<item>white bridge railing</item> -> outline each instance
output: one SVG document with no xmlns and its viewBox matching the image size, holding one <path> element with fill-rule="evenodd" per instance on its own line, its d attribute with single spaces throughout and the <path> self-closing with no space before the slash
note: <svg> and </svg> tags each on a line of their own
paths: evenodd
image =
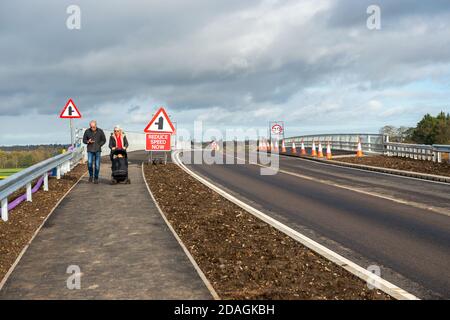
<svg viewBox="0 0 450 320">
<path fill-rule="evenodd" d="M 56 168 L 56 178 L 58 179 L 73 168 L 83 157 L 83 147 L 79 147 L 60 155 L 47 159 L 8 177 L 0 182 L 1 217 L 3 221 L 8 221 L 8 197 L 15 192 L 25 187 L 26 189 L 26 200 L 32 202 L 32 182 L 37 179 L 43 178 L 43 187 L 44 191 L 48 191 L 48 180 L 49 172 Z"/>
<path fill-rule="evenodd" d="M 360 133 L 356 134 L 329 134 L 311 135 L 291 137 L 284 139 L 288 147 L 293 141 L 298 145 L 303 141 L 306 147 L 311 147 L 314 140 L 317 146 L 317 142 L 321 142 L 323 146 L 330 142 L 332 149 L 355 152 L 359 141 L 361 142 L 362 150 L 366 153 L 383 154 L 389 156 L 404 157 L 419 160 L 424 160 L 437 162 L 450 161 L 450 145 L 431 145 L 413 144 L 389 142 L 389 136 L 380 134 L 375 134 Z"/>
<path fill-rule="evenodd" d="M 313 142 L 320 142 L 325 146 L 329 141 L 333 149 L 347 151 L 352 151 L 356 152 L 359 140 L 361 142 L 362 150 L 369 153 L 384 153 L 384 143 L 387 139 L 387 136 L 379 134 L 358 133 L 356 134 L 329 134 L 311 135 L 291 137 L 284 139 L 288 146 L 294 141 L 298 146 L 303 141 L 306 147 L 311 147 Z"/>
<path fill-rule="evenodd" d="M 424 160 L 436 162 L 441 162 L 449 159 L 450 149 L 450 145 L 424 145 L 418 144 L 396 143 L 387 142 L 385 145 L 385 150 L 384 154 L 388 156 L 392 156 L 408 158 L 419 160 Z"/>
</svg>

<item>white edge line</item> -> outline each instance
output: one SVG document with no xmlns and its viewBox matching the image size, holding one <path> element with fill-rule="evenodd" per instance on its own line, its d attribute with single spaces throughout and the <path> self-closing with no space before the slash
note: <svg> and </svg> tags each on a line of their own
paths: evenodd
<svg viewBox="0 0 450 320">
<path fill-rule="evenodd" d="M 419 300 L 419 298 L 384 279 L 372 273 L 353 262 L 309 238 L 258 210 L 240 200 L 193 172 L 183 164 L 179 158 L 180 151 L 176 151 L 174 155 L 175 163 L 186 172 L 199 181 L 225 198 L 229 200 L 248 212 L 297 241 L 322 256 L 340 266 L 354 275 L 393 297 L 400 300 Z"/>
<path fill-rule="evenodd" d="M 203 272 L 198 265 L 193 257 L 180 238 L 164 214 L 158 203 L 155 198 L 148 184 L 145 176 L 144 167 L 144 163 L 141 164 L 143 178 L 145 182 L 148 191 L 160 214 L 164 220 L 166 224 L 172 233 L 183 250 L 195 269 L 207 288 L 210 292 L 214 299 L 215 300 L 220 300 L 219 296 Z"/>
<path fill-rule="evenodd" d="M 13 264 L 5 275 L 0 283 L 0 291 L 1 291 L 12 273 L 16 267 L 34 239 L 50 217 L 60 204 L 72 190 L 74 188 L 75 188 L 82 179 L 87 173 L 87 170 L 76 182 L 58 201 L 47 216 L 36 230 L 31 238 L 27 243 L 18 256 Z"/>
</svg>

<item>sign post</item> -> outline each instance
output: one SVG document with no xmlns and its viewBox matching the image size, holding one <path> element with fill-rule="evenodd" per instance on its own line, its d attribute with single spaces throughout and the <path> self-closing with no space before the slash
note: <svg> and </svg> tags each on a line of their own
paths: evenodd
<svg viewBox="0 0 450 320">
<path fill-rule="evenodd" d="M 269 138 L 271 142 L 272 143 L 273 143 L 272 139 L 277 139 L 277 143 L 280 139 L 284 140 L 284 136 L 285 130 L 284 121 L 272 121 L 270 122 L 269 123 Z"/>
<path fill-rule="evenodd" d="M 74 144 L 74 142 L 73 135 L 74 137 L 73 128 L 73 119 L 77 118 L 81 118 L 82 116 L 72 99 L 69 99 L 60 114 L 60 118 L 65 119 L 70 119 L 69 126 L 70 124 L 70 131 L 71 145 L 73 148 Z"/>
<path fill-rule="evenodd" d="M 167 152 L 171 152 L 171 135 L 176 132 L 175 128 L 169 117 L 167 113 L 162 106 L 154 115 L 144 130 L 146 134 L 146 151 L 150 151 L 150 157 L 149 161 L 153 161 L 153 151 L 164 151 L 164 161 L 167 162 Z"/>
</svg>

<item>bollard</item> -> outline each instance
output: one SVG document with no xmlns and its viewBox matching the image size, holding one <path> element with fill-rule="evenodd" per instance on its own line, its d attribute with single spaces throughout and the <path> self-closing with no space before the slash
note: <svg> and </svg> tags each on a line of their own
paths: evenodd
<svg viewBox="0 0 450 320">
<path fill-rule="evenodd" d="M 8 201 L 6 197 L 5 199 L 1 200 L 1 217 L 4 222 L 8 221 Z"/>
<path fill-rule="evenodd" d="M 43 177 L 44 181 L 43 182 L 43 189 L 44 191 L 48 191 L 49 190 L 48 185 L 48 173 L 45 173 Z"/>
<path fill-rule="evenodd" d="M 26 199 L 28 202 L 32 202 L 32 187 L 31 182 L 26 184 Z"/>
</svg>

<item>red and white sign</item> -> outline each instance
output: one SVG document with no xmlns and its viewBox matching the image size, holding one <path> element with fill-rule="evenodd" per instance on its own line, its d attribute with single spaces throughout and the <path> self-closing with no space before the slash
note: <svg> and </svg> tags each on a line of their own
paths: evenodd
<svg viewBox="0 0 450 320">
<path fill-rule="evenodd" d="M 146 151 L 171 151 L 171 134 L 169 133 L 147 133 L 146 136 Z"/>
<path fill-rule="evenodd" d="M 276 135 L 282 134 L 283 132 L 283 127 L 279 124 L 274 124 L 271 129 L 272 133 Z"/>
<path fill-rule="evenodd" d="M 175 133 L 175 129 L 167 113 L 163 107 L 161 107 L 154 115 L 144 130 L 144 132 L 149 133 L 168 133 L 173 134 Z"/>
<path fill-rule="evenodd" d="M 61 112 L 60 114 L 60 118 L 67 118 L 71 119 L 76 118 L 81 118 L 82 116 L 81 114 L 74 103 L 72 99 L 69 99 L 64 108 Z"/>
</svg>

